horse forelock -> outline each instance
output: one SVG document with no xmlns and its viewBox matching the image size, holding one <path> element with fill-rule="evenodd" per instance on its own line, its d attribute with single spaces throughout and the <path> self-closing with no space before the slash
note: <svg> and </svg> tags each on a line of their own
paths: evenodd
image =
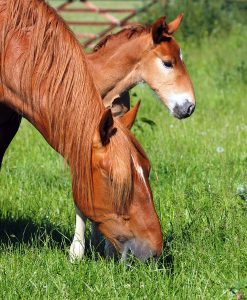
<svg viewBox="0 0 247 300">
<path fill-rule="evenodd" d="M 93 52 L 96 52 L 102 48 L 107 45 L 108 42 L 115 42 L 119 45 L 120 42 L 121 44 L 121 40 L 125 41 L 133 38 L 138 37 L 143 34 L 152 32 L 151 31 L 151 25 L 135 24 L 137 25 L 129 26 L 124 28 L 120 31 L 114 34 L 110 34 L 106 36 L 93 48 Z"/>
<path fill-rule="evenodd" d="M 17 67 L 21 70 L 20 82 L 18 97 L 32 108 L 33 115 L 39 115 L 42 125 L 38 128 L 46 128 L 42 133 L 54 149 L 63 155 L 70 164 L 75 197 L 77 201 L 91 202 L 93 197 L 91 156 L 93 136 L 104 108 L 91 76 L 88 71 L 85 56 L 80 45 L 63 20 L 58 16 L 54 10 L 41 0 L 32 0 L 28 1 L 18 0 L 0 0 L 0 14 L 4 16 L 3 27 L 0 40 L 1 62 L 1 81 L 6 81 L 5 74 L 9 70 L 4 70 L 4 62 L 8 45 L 14 38 L 21 43 L 24 38 L 29 41 L 27 51 L 22 53 L 23 58 Z M 31 120 L 35 124 L 35 120 Z"/>
</svg>

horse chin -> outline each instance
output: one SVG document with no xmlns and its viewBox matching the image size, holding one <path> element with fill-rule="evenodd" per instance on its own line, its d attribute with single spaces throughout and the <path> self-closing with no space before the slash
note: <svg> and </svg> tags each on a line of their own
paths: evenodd
<svg viewBox="0 0 247 300">
<path fill-rule="evenodd" d="M 175 118 L 181 120 L 185 118 L 190 117 L 188 116 L 184 117 L 180 115 L 175 112 L 170 110 L 170 114 Z"/>
</svg>

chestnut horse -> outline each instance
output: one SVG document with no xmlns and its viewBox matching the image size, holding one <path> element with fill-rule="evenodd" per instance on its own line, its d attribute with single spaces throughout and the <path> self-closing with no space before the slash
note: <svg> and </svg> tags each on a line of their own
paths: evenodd
<svg viewBox="0 0 247 300">
<path fill-rule="evenodd" d="M 84 241 L 85 223 L 86 217 L 96 223 L 99 229 L 109 240 L 122 255 L 131 250 L 135 256 L 141 259 L 159 255 L 162 250 L 162 235 L 159 221 L 154 206 L 148 179 L 150 168 L 149 161 L 141 147 L 129 130 L 133 123 L 137 112 L 137 107 L 130 111 L 120 120 L 113 120 L 111 110 L 105 110 L 101 97 L 98 93 L 88 68 L 85 56 L 80 45 L 62 19 L 42 0 L 0 0 L 0 108 L 6 115 L 0 114 L 0 121 L 6 131 L 9 117 L 8 109 L 13 109 L 32 123 L 40 132 L 51 146 L 64 157 L 70 167 L 71 172 L 73 196 L 76 209 L 76 229 L 74 239 L 70 249 L 72 257 L 81 257 L 84 253 Z"/>
<path fill-rule="evenodd" d="M 126 28 L 115 34 L 106 36 L 95 48 L 93 52 L 87 55 L 88 62 L 96 84 L 100 92 L 106 107 L 110 107 L 115 115 L 121 115 L 129 109 L 129 97 L 127 91 L 137 84 L 144 81 L 152 88 L 173 115 L 177 118 L 182 119 L 188 117 L 193 113 L 195 106 L 195 99 L 193 87 L 182 58 L 182 52 L 173 35 L 178 30 L 184 14 L 180 14 L 171 22 L 167 24 L 165 21 L 166 17 L 159 18 L 152 26 L 148 25 L 137 25 Z"/>
</svg>

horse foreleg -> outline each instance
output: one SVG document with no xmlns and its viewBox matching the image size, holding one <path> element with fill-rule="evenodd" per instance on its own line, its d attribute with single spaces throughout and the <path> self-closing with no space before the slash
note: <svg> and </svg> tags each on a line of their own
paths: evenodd
<svg viewBox="0 0 247 300">
<path fill-rule="evenodd" d="M 117 252 L 115 248 L 111 242 L 107 239 L 105 241 L 105 247 L 104 251 L 105 253 L 105 257 L 109 259 L 117 257 Z"/>
<path fill-rule="evenodd" d="M 6 150 L 17 132 L 19 128 L 21 122 L 21 118 L 22 118 L 20 115 L 10 108 L 2 104 L 0 104 L 0 169 L 1 167 L 2 161 Z"/>
<path fill-rule="evenodd" d="M 102 255 L 104 255 L 104 249 L 105 241 L 103 236 L 99 230 L 94 222 L 92 222 L 92 227 L 91 240 L 91 244 L 95 249 L 98 252 Z"/>
<path fill-rule="evenodd" d="M 94 247 L 101 255 L 105 255 L 106 258 L 114 258 L 117 254 L 117 253 L 114 247 L 108 239 L 105 239 L 98 229 L 94 222 L 93 224 L 92 222 L 92 230 L 91 243 Z"/>
<path fill-rule="evenodd" d="M 81 213 L 79 209 L 75 206 L 76 218 L 75 232 L 74 236 L 73 241 L 70 247 L 70 261 L 73 262 L 78 259 L 80 259 L 84 256 L 85 248 L 85 238 L 86 222 L 87 218 Z"/>
</svg>

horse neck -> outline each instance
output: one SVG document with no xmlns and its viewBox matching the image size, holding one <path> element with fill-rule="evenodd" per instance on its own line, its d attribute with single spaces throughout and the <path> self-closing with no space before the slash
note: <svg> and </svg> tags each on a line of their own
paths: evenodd
<svg viewBox="0 0 247 300">
<path fill-rule="evenodd" d="M 39 46 L 35 44 L 33 36 L 38 29 L 33 28 L 20 36 L 17 34 L 9 34 L 7 42 L 0 40 L 0 50 L 1 48 L 0 62 L 2 66 L 0 77 L 0 102 L 3 102 L 14 109 L 29 120 L 41 133 L 52 147 L 68 160 L 70 159 L 74 146 L 83 140 L 82 136 L 86 137 L 86 131 L 89 131 L 87 136 L 92 137 L 92 127 L 96 128 L 101 114 L 104 109 L 100 96 L 97 91 L 87 67 L 85 57 L 80 46 L 66 28 L 64 29 L 61 25 L 61 29 L 55 36 L 57 47 L 63 49 L 64 55 L 57 55 L 55 43 L 51 51 L 47 51 L 45 55 L 41 54 L 33 63 L 31 57 L 35 57 L 36 51 L 40 51 Z M 4 31 L 4 24 L 0 23 L 0 32 Z M 46 37 L 45 29 L 43 33 L 39 31 L 39 35 Z"/>
<path fill-rule="evenodd" d="M 29 119 L 45 138 L 51 146 L 63 156 L 69 164 L 71 170 L 73 194 L 77 207 L 86 206 L 92 202 L 93 192 L 92 167 L 92 146 L 94 134 L 97 129 L 104 107 L 87 66 L 86 60 L 81 47 L 69 30 L 67 26 L 44 1 L 36 0 L 25 1 L 21 0 L 0 1 L 0 101 L 5 103 Z"/>
<path fill-rule="evenodd" d="M 97 128 L 102 113 L 104 109 L 102 101 L 93 83 L 91 76 L 87 71 L 85 62 L 79 54 L 74 53 L 70 59 L 71 67 L 67 66 L 64 75 L 61 80 L 55 81 L 47 74 L 48 77 L 47 82 L 44 78 L 43 86 L 34 85 L 31 92 L 25 86 L 20 84 L 23 67 L 18 60 L 11 61 L 11 56 L 10 54 L 9 68 L 3 71 L 2 75 L 3 95 L 0 101 L 5 103 L 27 118 L 40 132 L 51 146 L 64 157 L 71 169 L 73 194 L 77 207 L 91 206 L 93 194 L 92 177 L 91 159 L 93 136 Z M 26 80 L 32 82 L 39 82 L 38 77 L 43 76 L 38 71 L 35 75 L 35 69 L 33 73 L 26 74 Z M 56 68 L 60 69 L 62 65 L 62 61 L 57 58 Z M 52 89 L 57 83 L 57 87 L 54 92 Z M 81 68 L 86 72 L 83 77 Z M 22 71 L 18 75 L 18 70 Z M 66 77 L 66 72 L 70 73 Z M 57 77 L 53 74 L 53 78 Z"/>
<path fill-rule="evenodd" d="M 112 40 L 107 41 L 106 45 L 102 46 L 98 51 L 91 53 L 87 55 L 89 66 L 94 77 L 94 80 L 104 101 L 105 106 L 110 105 L 115 98 L 119 97 L 124 92 L 130 89 L 142 80 L 141 73 L 139 67 L 139 63 L 145 52 L 150 46 L 150 34 L 141 34 L 141 35 L 130 38 L 125 37 L 124 41 L 122 41 L 117 37 L 113 37 Z"/>
</svg>

